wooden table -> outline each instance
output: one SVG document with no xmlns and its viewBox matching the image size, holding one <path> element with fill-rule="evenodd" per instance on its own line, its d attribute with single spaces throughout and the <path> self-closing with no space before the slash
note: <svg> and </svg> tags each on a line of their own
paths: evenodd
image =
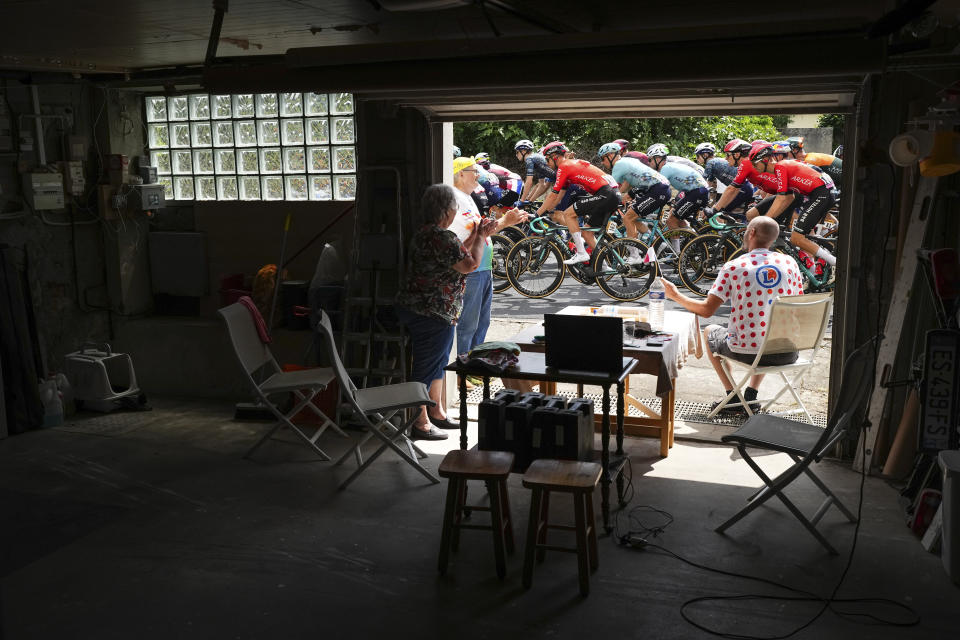
<svg viewBox="0 0 960 640">
<path fill-rule="evenodd" d="M 675 345 L 666 344 L 662 347 L 647 346 L 641 338 L 632 344 L 624 344 L 623 355 L 636 360 L 637 364 L 631 373 L 657 376 L 657 395 L 661 400 L 661 408 L 659 413 L 641 402 L 629 393 L 629 378 L 618 389 L 618 406 L 624 402 L 645 414 L 644 416 L 634 416 L 624 415 L 623 420 L 623 431 L 630 435 L 660 437 L 660 456 L 666 457 L 674 442 L 674 415 L 675 383 L 665 362 L 665 358 L 675 357 L 674 353 Z M 519 345 L 524 353 L 528 352 L 544 353 L 545 344 L 533 342 L 533 337 L 543 333 L 543 327 L 534 325 L 507 339 Z M 556 394 L 555 382 L 541 380 L 541 391 L 547 394 Z M 622 454 L 622 436 L 619 436 L 617 452 Z M 597 414 L 594 420 L 599 421 L 607 417 Z M 583 391 L 578 385 L 578 394 L 582 395 Z M 678 336 L 674 333 L 672 340 L 678 340 Z"/>
<path fill-rule="evenodd" d="M 613 477 L 617 480 L 618 494 L 622 496 L 622 459 L 611 462 L 609 446 L 610 436 L 610 387 L 615 384 L 618 391 L 617 414 L 617 454 L 623 456 L 624 396 L 624 383 L 639 362 L 634 357 L 624 357 L 621 371 L 609 374 L 605 373 L 564 370 L 546 367 L 543 353 L 524 352 L 520 354 L 518 366 L 505 374 L 514 379 L 538 381 L 548 383 L 574 383 L 580 385 L 593 385 L 602 387 L 603 391 L 601 422 L 601 464 L 604 470 L 601 480 L 601 509 L 604 526 L 607 532 L 612 530 L 609 520 L 609 486 Z M 483 396 L 485 400 L 490 398 L 490 377 L 499 377 L 482 367 L 466 365 L 456 360 L 444 368 L 459 375 L 461 449 L 468 449 L 467 430 L 467 397 L 466 376 L 482 377 L 484 383 Z"/>
</svg>

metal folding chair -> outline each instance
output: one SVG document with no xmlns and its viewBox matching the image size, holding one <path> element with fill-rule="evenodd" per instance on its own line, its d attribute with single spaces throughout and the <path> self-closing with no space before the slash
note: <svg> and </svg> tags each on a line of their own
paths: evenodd
<svg viewBox="0 0 960 640">
<path fill-rule="evenodd" d="M 735 388 L 706 416 L 711 419 L 726 407 L 737 406 L 743 407 L 749 416 L 754 414 L 741 392 L 752 376 L 762 374 L 778 374 L 783 384 L 779 391 L 770 398 L 753 400 L 764 410 L 768 410 L 786 391 L 792 395 L 799 408 L 778 413 L 803 413 L 809 423 L 813 420 L 795 389 L 802 378 L 813 366 L 817 355 L 823 344 L 823 338 L 829 323 L 833 298 L 831 293 L 795 296 L 781 296 L 769 307 L 766 334 L 754 361 L 748 364 L 723 355 L 719 355 L 723 367 Z M 763 366 L 759 364 L 764 355 L 796 352 L 800 352 L 798 359 L 791 364 L 776 366 Z M 747 369 L 738 381 L 732 370 L 733 366 Z"/>
<path fill-rule="evenodd" d="M 875 341 L 871 340 L 851 353 L 844 364 L 840 391 L 833 415 L 826 428 L 766 414 L 752 416 L 734 433 L 720 438 L 724 443 L 735 443 L 742 457 L 764 482 L 764 486 L 750 497 L 746 506 L 715 529 L 721 533 L 775 495 L 829 553 L 836 555 L 837 551 L 817 529 L 816 525 L 832 504 L 851 522 L 856 522 L 855 516 L 813 472 L 810 467 L 812 463 L 817 462 L 852 428 L 859 428 L 862 406 L 871 387 L 874 363 Z M 783 494 L 783 490 L 801 475 L 805 475 L 827 496 L 810 520 Z M 747 448 L 786 453 L 795 463 L 774 479 L 769 478 L 749 454 Z"/>
<path fill-rule="evenodd" d="M 432 406 L 436 403 L 429 397 L 426 386 L 419 382 L 408 382 L 358 389 L 349 376 L 339 356 L 328 315 L 322 311 L 317 329 L 334 372 L 339 382 L 342 397 L 351 405 L 355 418 L 363 422 L 367 433 L 338 459 L 335 464 L 339 465 L 351 455 L 357 456 L 359 466 L 338 488 L 344 489 L 377 458 L 389 448 L 433 483 L 439 483 L 440 479 L 422 466 L 419 460 L 428 456 L 412 443 L 408 435 L 416 419 L 416 412 L 408 419 L 398 425 L 392 419 L 406 409 L 418 410 L 423 406 Z M 360 449 L 373 438 L 380 440 L 380 446 L 363 462 L 360 456 Z"/>
<path fill-rule="evenodd" d="M 287 427 L 324 460 L 332 459 L 316 444 L 322 434 L 329 428 L 346 438 L 350 437 L 343 431 L 312 402 L 315 396 L 326 388 L 335 377 L 331 368 L 318 368 L 287 372 L 282 371 L 267 345 L 260 340 L 254 321 L 248 309 L 238 302 L 217 310 L 226 323 L 231 343 L 245 376 L 259 401 L 278 419 L 243 457 L 249 457 L 280 428 Z M 306 408 L 323 420 L 312 435 L 308 435 L 300 426 L 292 422 L 291 418 Z M 269 396 L 292 393 L 296 399 L 293 408 L 284 413 Z M 262 381 L 258 382 L 253 378 L 256 372 Z"/>
</svg>

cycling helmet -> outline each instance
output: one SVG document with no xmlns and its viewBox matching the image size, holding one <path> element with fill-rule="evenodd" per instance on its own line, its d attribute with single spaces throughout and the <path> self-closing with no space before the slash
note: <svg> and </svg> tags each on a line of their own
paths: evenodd
<svg viewBox="0 0 960 640">
<path fill-rule="evenodd" d="M 785 155 L 789 153 L 790 149 L 790 144 L 786 141 L 777 141 L 772 143 L 773 153 Z"/>
<path fill-rule="evenodd" d="M 628 150 L 630 144 L 628 140 L 622 139 L 618 139 L 613 141 L 615 143 L 620 146 L 621 152 L 624 152 Z"/>
<path fill-rule="evenodd" d="M 843 145 L 839 145 L 833 152 L 833 155 L 837 158 L 842 159 L 843 155 Z"/>
<path fill-rule="evenodd" d="M 461 151 L 459 147 L 453 144 L 452 148 L 452 152 L 453 158 L 457 158 L 461 157 Z"/>
<path fill-rule="evenodd" d="M 716 146 L 709 142 L 705 142 L 697 145 L 695 149 L 695 155 L 698 155 L 702 153 L 708 153 L 712 155 L 716 153 Z"/>
<path fill-rule="evenodd" d="M 532 150 L 535 146 L 532 141 L 526 139 L 522 139 L 517 142 L 514 147 L 515 151 L 528 150 Z"/>
<path fill-rule="evenodd" d="M 744 153 L 750 151 L 750 144 L 743 140 L 738 138 L 734 138 L 727 143 L 724 147 L 724 153 Z"/>
<path fill-rule="evenodd" d="M 623 147 L 616 141 L 608 143 L 601 146 L 598 152 L 598 156 L 602 158 L 611 153 L 622 153 Z"/>
<path fill-rule="evenodd" d="M 804 138 L 801 136 L 788 137 L 787 142 L 792 150 L 795 151 L 802 150 L 804 147 Z"/>
<path fill-rule="evenodd" d="M 558 154 L 566 154 L 568 150 L 564 143 L 560 141 L 553 141 L 541 149 L 540 153 L 546 157 Z"/>
<path fill-rule="evenodd" d="M 490 158 L 488 153 L 484 152 L 478 152 L 474 157 L 477 163 L 486 168 L 490 163 Z"/>
<path fill-rule="evenodd" d="M 644 164 L 649 164 L 649 158 L 646 154 L 642 152 L 638 152 L 637 155 L 637 159 L 644 163 Z"/>
<path fill-rule="evenodd" d="M 665 157 L 669 155 L 669 151 L 665 144 L 656 143 L 652 145 L 646 150 L 646 154 L 650 157 Z"/>
<path fill-rule="evenodd" d="M 752 146 L 749 155 L 750 162 L 756 162 L 772 156 L 774 152 L 773 144 L 762 140 L 756 140 Z"/>
</svg>

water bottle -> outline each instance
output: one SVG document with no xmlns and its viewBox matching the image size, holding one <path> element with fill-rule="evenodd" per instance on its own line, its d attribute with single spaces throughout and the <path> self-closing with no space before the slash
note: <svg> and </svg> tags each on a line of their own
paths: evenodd
<svg viewBox="0 0 960 640">
<path fill-rule="evenodd" d="M 653 331 L 663 331 L 665 293 L 665 289 L 660 278 L 658 276 L 651 285 L 649 289 L 648 300 L 649 298 L 649 321 Z"/>
</svg>

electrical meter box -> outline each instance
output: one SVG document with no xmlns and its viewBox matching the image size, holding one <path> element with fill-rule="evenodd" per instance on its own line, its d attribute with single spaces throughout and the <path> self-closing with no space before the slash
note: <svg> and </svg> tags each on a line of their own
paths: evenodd
<svg viewBox="0 0 960 640">
<path fill-rule="evenodd" d="M 38 210 L 64 209 L 64 198 L 63 175 L 59 173 L 30 173 L 24 175 L 24 193 L 28 203 L 32 209 Z"/>
<path fill-rule="evenodd" d="M 159 209 L 165 207 L 165 192 L 163 184 L 144 184 L 132 186 L 134 192 L 131 196 L 130 201 L 132 205 L 136 210 L 145 211 Z"/>
<path fill-rule="evenodd" d="M 82 162 L 78 161 L 67 161 L 59 163 L 64 177 L 64 186 L 65 192 L 75 196 L 82 196 L 86 188 L 84 171 Z"/>
</svg>

